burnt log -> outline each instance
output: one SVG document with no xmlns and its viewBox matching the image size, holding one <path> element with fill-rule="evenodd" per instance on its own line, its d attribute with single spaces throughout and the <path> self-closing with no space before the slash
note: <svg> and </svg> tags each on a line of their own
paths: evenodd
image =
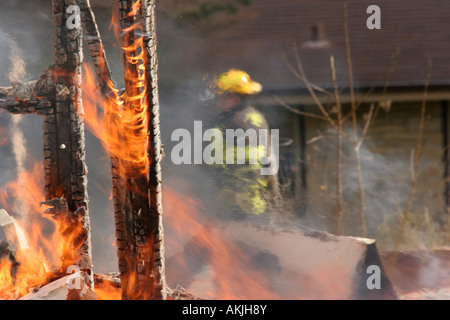
<svg viewBox="0 0 450 320">
<path fill-rule="evenodd" d="M 159 127 L 159 112 L 156 70 L 156 42 L 152 42 L 153 36 L 149 33 L 154 23 L 154 9 L 149 1 L 143 2 L 133 0 L 119 1 L 119 15 L 122 34 L 121 39 L 123 51 L 123 59 L 125 90 L 122 97 L 124 112 L 132 122 L 124 121 L 120 139 L 131 158 L 121 159 L 112 165 L 120 168 L 120 178 L 114 177 L 113 182 L 128 186 L 115 195 L 119 204 L 115 209 L 117 243 L 118 247 L 119 269 L 121 277 L 123 299 L 167 299 L 164 271 L 163 232 L 162 226 L 160 156 L 154 153 L 156 149 L 160 150 L 160 142 L 154 143 L 160 138 Z M 136 150 L 135 144 L 140 145 Z"/>
<path fill-rule="evenodd" d="M 164 297 L 166 284 L 165 275 L 164 234 L 163 228 L 162 189 L 162 176 L 161 163 L 163 156 L 163 150 L 161 141 L 160 118 L 160 110 L 158 84 L 158 64 L 155 10 L 156 4 L 156 0 L 147 0 L 142 2 L 141 15 L 143 22 L 144 39 L 143 41 L 146 55 L 147 87 L 147 103 L 149 107 L 149 146 L 148 150 L 149 164 L 150 213 L 152 240 L 152 251 L 153 255 L 151 268 L 155 278 L 154 296 Z"/>
<path fill-rule="evenodd" d="M 120 117 L 121 113 L 120 106 L 123 102 L 114 87 L 111 73 L 101 38 L 89 0 L 77 0 L 81 10 L 81 17 L 90 52 L 93 62 L 98 83 L 104 100 L 105 107 L 105 125 L 109 138 L 109 148 L 112 176 L 115 225 L 116 229 L 118 263 L 122 285 L 125 289 L 122 296 L 123 299 L 140 299 L 149 292 L 148 285 L 143 288 L 134 288 L 139 278 L 142 283 L 142 277 L 138 275 L 137 269 L 145 265 L 145 254 L 140 255 L 142 260 L 138 262 L 137 244 L 135 234 L 144 233 L 137 230 L 138 226 L 143 224 L 135 221 L 134 217 L 137 213 L 149 211 L 147 197 L 144 191 L 147 189 L 145 176 L 131 176 L 132 172 L 137 172 L 133 165 L 121 158 L 117 151 L 129 145 L 127 138 L 123 129 L 124 125 Z M 136 93 L 135 89 L 129 89 L 133 87 L 132 80 L 126 81 L 129 95 Z M 124 67 L 127 72 L 132 73 L 133 66 L 125 63 Z M 134 39 L 130 38 L 123 41 L 131 43 Z M 131 104 L 126 104 L 127 108 L 132 108 Z M 126 88 L 122 92 L 125 94 Z"/>
<path fill-rule="evenodd" d="M 100 33 L 98 29 L 94 14 L 89 0 L 78 0 L 81 12 L 81 18 L 85 35 L 87 39 L 88 45 L 93 62 L 98 83 L 104 100 L 104 105 L 109 104 L 110 107 L 105 110 L 105 126 L 110 139 L 109 143 L 113 191 L 114 211 L 116 233 L 118 250 L 117 250 L 119 270 L 122 275 L 122 278 L 126 278 L 130 269 L 128 265 L 133 261 L 134 255 L 130 244 L 134 241 L 127 241 L 126 245 L 123 237 L 125 234 L 125 217 L 124 210 L 126 198 L 126 182 L 122 168 L 120 157 L 117 155 L 116 151 L 119 147 L 117 144 L 122 140 L 117 129 L 121 126 L 119 105 L 121 102 L 119 96 L 114 88 L 112 79 L 112 75 L 106 55 Z"/>
<path fill-rule="evenodd" d="M 125 79 L 125 88 L 120 98 L 113 86 L 112 77 L 101 38 L 89 0 L 78 0 L 85 33 L 94 65 L 98 83 L 105 102 L 109 106 L 105 111 L 105 123 L 110 139 L 110 152 L 114 200 L 114 208 L 119 266 L 123 291 L 122 299 L 166 299 L 165 286 L 161 194 L 161 146 L 160 139 L 155 26 L 153 1 L 119 1 L 120 25 L 122 29 L 123 64 Z M 142 148 L 136 152 L 127 149 L 128 154 L 138 153 L 137 159 L 121 159 L 116 151 L 128 148 L 137 141 L 132 138 L 146 133 L 148 130 L 149 140 L 147 148 L 143 139 Z M 132 124 L 120 119 L 120 107 L 121 103 L 128 114 L 136 115 L 146 107 L 145 113 Z"/>
<path fill-rule="evenodd" d="M 53 92 L 53 85 L 52 80 L 53 74 L 53 70 L 50 66 L 41 74 L 38 80 L 26 82 L 18 81 L 13 82 L 10 87 L 0 87 L 0 110 L 5 110 L 13 114 L 28 114 L 35 113 L 41 115 L 54 114 L 54 109 L 52 105 L 51 97 Z"/>
<path fill-rule="evenodd" d="M 105 99 L 114 101 L 118 100 L 117 94 L 113 87 L 112 74 L 106 55 L 100 33 L 96 21 L 95 16 L 90 3 L 90 0 L 76 0 L 80 8 L 81 18 L 83 25 L 83 29 L 93 63 L 99 85 L 102 95 Z"/>
<path fill-rule="evenodd" d="M 121 193 L 116 195 L 122 205 L 121 211 L 116 213 L 116 220 L 118 224 L 116 231 L 118 247 L 119 270 L 121 274 L 122 292 L 122 299 L 129 300 L 143 299 L 152 299 L 152 283 L 151 274 L 149 269 L 151 258 L 149 231 L 150 221 L 149 216 L 150 212 L 147 189 L 148 180 L 143 169 L 138 167 L 147 165 L 141 155 L 139 164 L 128 159 L 121 159 L 119 165 L 123 179 L 122 184 L 128 186 Z M 143 64 L 142 58 L 138 58 L 142 47 L 137 44 L 139 33 L 142 28 L 138 10 L 139 2 L 131 0 L 132 1 L 119 1 L 119 13 L 120 25 L 122 32 L 121 43 L 123 50 L 123 61 L 125 89 L 123 96 L 125 111 L 133 117 L 138 116 L 138 112 L 142 110 L 144 101 L 142 97 L 134 98 L 145 94 L 145 82 L 141 81 L 143 75 L 138 66 Z M 139 135 L 137 131 L 123 123 L 120 137 L 126 147 L 130 148 L 132 137 Z M 146 152 L 143 144 L 141 151 Z M 141 123 L 138 129 L 143 129 Z M 140 157 L 136 154 L 136 160 Z M 135 123 L 130 125 L 139 125 Z"/>
<path fill-rule="evenodd" d="M 123 166 L 117 151 L 122 147 L 118 145 L 125 142 L 118 129 L 122 126 L 120 116 L 120 105 L 122 102 L 113 84 L 112 75 L 104 48 L 102 40 L 90 2 L 90 0 L 78 0 L 77 2 L 80 7 L 84 33 L 86 37 L 91 57 L 93 62 L 97 80 L 104 102 L 104 106 L 109 105 L 105 110 L 105 120 L 104 124 L 110 139 L 108 140 L 111 165 L 112 180 L 115 224 L 118 250 L 117 250 L 119 270 L 125 283 L 130 283 L 125 279 L 129 277 L 129 270 L 136 269 L 129 266 L 131 264 L 135 265 L 135 258 L 133 240 L 130 239 L 126 241 L 124 238 L 126 233 L 125 224 L 126 216 L 125 211 L 127 200 L 127 186 L 126 175 L 123 171 Z"/>
<path fill-rule="evenodd" d="M 87 179 L 87 169 L 85 157 L 85 139 L 81 93 L 82 65 L 83 58 L 82 43 L 82 28 L 67 27 L 67 20 L 72 14 L 66 10 L 71 5 L 76 5 L 76 0 L 53 0 L 53 7 L 55 30 L 54 98 L 55 114 L 44 115 L 44 152 L 45 192 L 47 201 L 57 198 L 66 198 L 69 214 L 77 216 L 73 225 L 66 226 L 63 234 L 69 230 L 76 230 L 77 234 L 73 243 L 67 247 L 63 257 L 74 257 L 70 259 L 63 259 L 61 268 L 64 272 L 71 265 L 77 265 L 89 274 L 88 287 L 93 285 L 91 257 L 91 245 L 90 224 L 88 210 Z"/>
</svg>

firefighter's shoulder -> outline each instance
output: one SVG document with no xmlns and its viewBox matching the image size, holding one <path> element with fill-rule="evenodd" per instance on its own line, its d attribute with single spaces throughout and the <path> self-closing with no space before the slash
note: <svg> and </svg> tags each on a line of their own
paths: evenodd
<svg viewBox="0 0 450 320">
<path fill-rule="evenodd" d="M 243 129 L 247 128 L 268 129 L 268 124 L 266 119 L 262 113 L 252 106 L 247 106 L 241 110 L 237 112 L 234 118 L 236 123 L 239 123 Z"/>
</svg>

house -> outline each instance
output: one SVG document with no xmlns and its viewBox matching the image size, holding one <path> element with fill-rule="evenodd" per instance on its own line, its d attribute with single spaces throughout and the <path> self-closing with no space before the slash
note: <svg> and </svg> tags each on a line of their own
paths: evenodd
<svg viewBox="0 0 450 320">
<path fill-rule="evenodd" d="M 450 141 L 450 114 L 447 107 L 450 96 L 450 61 L 449 57 L 450 29 L 450 2 L 441 0 L 396 1 L 326 0 L 307 1 L 303 0 L 255 0 L 249 5 L 240 7 L 233 23 L 217 29 L 203 37 L 202 67 L 213 73 L 233 67 L 244 69 L 264 86 L 264 92 L 253 100 L 268 116 L 273 128 L 279 128 L 285 144 L 282 154 L 283 175 L 288 197 L 294 198 L 292 209 L 300 215 L 306 212 L 309 221 L 315 226 L 330 226 L 335 223 L 333 216 L 336 211 L 336 132 L 326 121 L 294 113 L 281 105 L 280 100 L 292 108 L 317 115 L 321 115 L 304 82 L 295 77 L 288 64 L 298 73 L 295 49 L 309 81 L 329 93 L 325 94 L 316 90 L 318 98 L 332 117 L 336 119 L 334 84 L 331 79 L 330 56 L 334 57 L 337 82 L 344 119 L 344 132 L 353 135 L 350 113 L 351 97 L 346 48 L 345 25 L 347 25 L 356 103 L 359 107 L 357 111 L 358 135 L 362 134 L 372 103 L 377 110 L 361 148 L 361 163 L 365 200 L 365 212 L 369 235 L 376 238 L 380 233 L 393 233 L 389 226 L 406 212 L 412 216 L 431 221 L 426 228 L 439 228 L 447 223 L 450 204 L 450 154 L 447 147 Z M 347 234 L 361 235 L 358 216 L 360 198 L 353 146 L 343 139 L 342 180 L 344 204 L 344 223 Z M 369 29 L 366 23 L 371 14 L 366 13 L 368 6 L 376 4 L 381 10 L 381 29 Z M 307 209 L 301 207 L 307 201 Z M 426 107 L 422 117 L 422 106 Z M 347 14 L 345 19 L 344 2 Z"/>
</svg>

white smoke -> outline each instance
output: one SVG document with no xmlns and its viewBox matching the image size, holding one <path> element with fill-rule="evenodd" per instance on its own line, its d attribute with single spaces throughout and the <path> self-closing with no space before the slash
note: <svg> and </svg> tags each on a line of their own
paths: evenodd
<svg viewBox="0 0 450 320">
<path fill-rule="evenodd" d="M 22 79 L 26 76 L 26 62 L 22 59 L 23 54 L 22 51 L 14 39 L 10 38 L 10 52 L 9 59 L 11 64 L 9 72 L 8 77 L 11 82 L 18 81 Z"/>
<path fill-rule="evenodd" d="M 11 118 L 12 122 L 10 127 L 11 145 L 16 167 L 19 188 L 17 190 L 25 190 L 25 182 L 23 179 L 23 174 L 26 169 L 26 161 L 27 157 L 26 144 L 26 139 L 24 136 L 20 126 L 23 119 L 23 115 L 12 115 Z M 10 66 L 8 77 L 10 82 L 20 81 L 22 79 L 26 76 L 26 64 L 22 57 L 23 53 L 15 40 L 10 37 L 10 56 L 9 54 Z M 26 203 L 20 200 L 22 195 L 15 195 L 14 212 L 20 216 L 25 216 L 28 210 Z"/>
</svg>

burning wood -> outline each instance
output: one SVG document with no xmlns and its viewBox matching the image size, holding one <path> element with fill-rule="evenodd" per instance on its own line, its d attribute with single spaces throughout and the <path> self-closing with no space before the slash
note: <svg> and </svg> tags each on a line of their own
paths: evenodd
<svg viewBox="0 0 450 320">
<path fill-rule="evenodd" d="M 168 202 L 166 213 L 166 223 L 172 227 L 168 230 L 173 233 L 168 238 L 170 250 L 167 254 L 167 266 L 173 282 L 180 284 L 192 293 L 206 299 L 265 299 L 269 300 L 288 299 L 394 299 L 396 295 L 379 257 L 374 240 L 333 235 L 323 232 L 316 232 L 300 226 L 271 226 L 256 218 L 251 221 L 211 221 L 203 215 L 195 198 L 166 188 L 165 196 Z M 373 271 L 371 266 L 375 266 L 376 279 L 381 289 L 372 288 L 371 278 Z"/>
<path fill-rule="evenodd" d="M 87 31 L 94 40 L 90 44 L 97 76 L 105 102 L 105 120 L 107 135 L 104 140 L 111 157 L 115 216 L 118 253 L 124 299 L 165 299 L 165 288 L 161 200 L 160 145 L 156 68 L 156 56 L 154 34 L 148 33 L 143 36 L 145 30 L 154 30 L 154 11 L 150 1 L 120 1 L 120 23 L 122 30 L 122 42 L 125 84 L 123 94 L 119 97 L 116 90 L 112 85 L 111 76 L 93 15 L 87 0 L 83 5 L 83 20 Z"/>
<path fill-rule="evenodd" d="M 82 31 L 76 28 L 70 29 L 66 27 L 66 9 L 74 1 L 54 0 L 53 4 L 55 27 L 55 64 L 44 72 L 38 81 L 26 83 L 17 82 L 12 84 L 12 88 L 1 88 L 0 93 L 0 107 L 12 113 L 24 114 L 29 113 L 36 113 L 44 116 L 44 151 L 45 197 L 53 206 L 64 197 L 67 208 L 62 209 L 55 207 L 59 217 L 65 215 L 64 223 L 59 224 L 61 235 L 66 238 L 65 254 L 63 253 L 61 270 L 66 270 L 71 265 L 76 264 L 89 274 L 88 286 L 93 286 L 92 272 L 89 217 L 87 205 L 88 201 L 87 190 L 87 170 L 85 160 L 84 126 L 82 117 L 81 84 L 81 66 L 83 58 L 82 49 Z"/>
<path fill-rule="evenodd" d="M 126 88 L 121 99 L 112 85 L 111 76 L 89 0 L 80 1 L 82 18 L 100 85 L 106 101 L 116 107 L 106 112 L 112 165 L 118 244 L 119 265 L 125 290 L 123 298 L 144 299 L 152 298 L 164 299 L 166 294 L 164 270 L 161 193 L 161 174 L 160 170 L 161 148 L 159 128 L 159 110 L 157 84 L 156 44 L 154 32 L 154 2 L 122 1 L 120 7 L 123 38 L 125 78 Z M 13 83 L 11 88 L 0 88 L 0 107 L 12 113 L 37 113 L 44 116 L 44 153 L 45 193 L 46 201 L 41 204 L 52 207 L 45 211 L 58 221 L 58 231 L 65 239 L 61 270 L 66 270 L 71 264 L 76 264 L 90 275 L 88 286 L 92 284 L 89 217 L 87 207 L 86 172 L 81 93 L 82 34 L 80 28 L 66 28 L 66 9 L 73 1 L 53 0 L 55 28 L 55 65 L 45 71 L 38 81 L 27 83 Z M 119 107 L 122 103 L 125 111 L 122 115 Z M 117 153 L 125 147 L 125 153 Z"/>
<path fill-rule="evenodd" d="M 51 103 L 51 93 L 53 90 L 53 84 L 52 82 L 53 72 L 52 68 L 48 68 L 40 76 L 39 80 L 27 82 L 16 81 L 11 84 L 11 87 L 0 87 L 0 108 L 8 111 L 14 114 L 26 114 L 35 113 L 40 115 L 53 114 L 54 112 Z"/>
<path fill-rule="evenodd" d="M 52 215 L 53 219 L 57 220 L 58 230 L 59 234 L 65 239 L 64 246 L 63 255 L 61 259 L 63 262 L 62 271 L 66 270 L 73 265 L 77 266 L 84 272 L 89 275 L 91 274 L 92 264 L 90 256 L 79 252 L 86 240 L 87 235 L 86 235 L 82 220 L 86 213 L 80 211 L 86 210 L 82 206 L 75 212 L 70 212 L 67 201 L 64 197 L 41 202 L 40 206 L 44 205 L 50 207 L 43 213 Z M 88 283 L 93 283 L 90 279 Z"/>
<path fill-rule="evenodd" d="M 166 290 L 165 267 L 164 244 L 163 219 L 162 198 L 162 176 L 161 163 L 164 153 L 161 140 L 160 117 L 160 112 L 158 78 L 158 63 L 155 10 L 156 6 L 156 0 L 145 0 L 142 4 L 141 13 L 144 24 L 143 28 L 144 34 L 144 51 L 146 56 L 147 88 L 148 92 L 147 101 L 149 108 L 148 116 L 149 120 L 148 127 L 149 135 L 148 156 L 150 163 L 149 162 L 150 217 L 152 241 L 152 264 L 151 269 L 155 277 L 154 284 L 155 285 L 154 292 L 155 297 L 164 299 Z"/>
<path fill-rule="evenodd" d="M 83 270 L 86 266 L 90 277 L 89 287 L 92 285 L 92 265 L 85 266 L 91 260 L 90 227 L 89 217 L 87 204 L 88 200 L 87 191 L 87 169 L 85 159 L 85 146 L 84 125 L 82 117 L 83 106 L 81 99 L 81 65 L 83 60 L 82 45 L 82 30 L 75 28 L 66 28 L 67 8 L 74 2 L 66 0 L 53 0 L 53 6 L 55 25 L 55 74 L 54 85 L 56 95 L 55 104 L 55 115 L 44 116 L 44 155 L 46 184 L 45 188 L 47 201 L 55 198 L 66 197 L 69 211 L 79 217 L 75 219 L 81 223 L 77 226 L 80 233 L 76 238 L 81 240 L 81 244 L 77 247 L 76 260 L 83 261 Z M 75 263 L 70 260 L 63 260 L 62 270 L 66 270 L 68 266 Z M 74 252 L 64 253 L 64 256 L 74 256 Z M 72 251 L 73 247 L 69 246 L 68 250 Z M 73 226 L 69 228 L 77 228 Z"/>
<path fill-rule="evenodd" d="M 27 300 L 52 300 L 56 299 L 83 300 L 89 300 L 96 299 L 96 295 L 90 290 L 89 268 L 91 264 L 91 260 L 83 260 L 83 256 L 62 257 L 64 260 L 77 262 L 66 270 L 52 271 L 48 270 L 46 264 L 29 248 L 27 237 L 22 228 L 13 217 L 7 214 L 5 210 L 0 209 L 0 225 L 3 229 L 10 243 L 0 240 L 0 288 L 1 298 L 14 299 L 24 295 L 25 290 L 33 292 L 20 299 Z M 67 220 L 79 218 L 78 214 L 69 214 L 66 200 L 62 198 L 40 203 L 48 207 L 44 213 L 53 215 L 63 238 L 68 238 L 81 235 L 79 231 L 69 230 L 67 226 L 76 226 L 76 222 Z M 63 253 L 72 252 L 73 256 L 77 254 L 77 250 L 71 247 L 71 252 L 64 247 Z M 34 272 L 39 275 L 36 281 L 31 281 Z M 76 245 L 80 240 L 75 239 L 67 243 Z M 20 283 L 21 286 L 14 290 L 15 285 Z M 6 286 L 11 288 L 10 292 L 3 287 Z M 13 244 L 12 248 L 9 243 Z"/>
<path fill-rule="evenodd" d="M 10 250 L 9 244 L 5 241 L 0 241 L 0 263 L 1 265 L 3 259 L 7 260 L 10 265 L 10 275 L 12 279 L 16 279 L 17 270 L 20 265 L 21 264 L 17 261 L 15 252 Z"/>
<path fill-rule="evenodd" d="M 119 264 L 123 288 L 123 299 L 165 299 L 165 291 L 161 194 L 161 148 L 159 124 L 159 114 L 155 28 L 153 1 L 119 1 L 120 23 L 122 30 L 121 40 L 122 44 L 125 87 L 120 97 L 113 85 L 110 71 L 101 39 L 89 1 L 80 1 L 81 15 L 95 69 L 97 80 L 104 100 L 106 136 L 100 136 L 110 154 L 113 185 L 113 193 Z"/>
<path fill-rule="evenodd" d="M 79 0 L 78 2 L 81 12 L 81 19 L 83 23 L 83 28 L 93 62 L 101 92 L 106 101 L 110 100 L 114 101 L 118 100 L 117 92 L 114 89 L 111 72 L 102 41 L 95 17 L 91 7 L 90 0 Z"/>
<path fill-rule="evenodd" d="M 123 213 L 116 215 L 120 225 L 125 225 L 125 230 L 118 230 L 118 241 L 126 244 L 121 248 L 126 255 L 118 258 L 126 263 L 119 267 L 126 274 L 122 281 L 123 285 L 124 298 L 151 299 L 166 299 L 164 265 L 161 190 L 161 172 L 160 168 L 161 154 L 161 145 L 159 127 L 159 108 L 157 84 L 157 74 L 154 1 L 127 0 L 119 2 L 120 24 L 122 31 L 122 42 L 125 83 L 125 92 L 122 98 L 125 106 L 124 117 L 124 130 L 121 134 L 129 153 L 132 157 L 131 161 L 121 161 L 122 176 L 128 189 L 121 197 Z"/>
</svg>

